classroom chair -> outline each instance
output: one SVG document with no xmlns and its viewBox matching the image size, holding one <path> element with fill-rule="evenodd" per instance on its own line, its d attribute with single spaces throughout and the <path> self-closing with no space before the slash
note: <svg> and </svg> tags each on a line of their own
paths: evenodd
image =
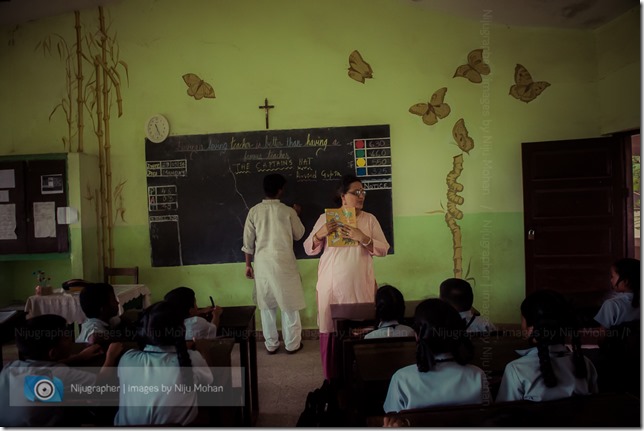
<svg viewBox="0 0 644 431">
<path fill-rule="evenodd" d="M 138 266 L 133 267 L 104 267 L 104 282 L 112 284 L 110 279 L 113 277 L 132 277 L 132 284 L 139 284 L 138 273 Z"/>
</svg>

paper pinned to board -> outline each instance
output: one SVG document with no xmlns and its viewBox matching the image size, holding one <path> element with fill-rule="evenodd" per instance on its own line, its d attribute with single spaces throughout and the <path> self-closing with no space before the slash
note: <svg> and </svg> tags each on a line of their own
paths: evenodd
<svg viewBox="0 0 644 431">
<path fill-rule="evenodd" d="M 45 238 L 56 237 L 56 217 L 55 202 L 33 202 L 34 226 L 34 238 Z"/>
<path fill-rule="evenodd" d="M 0 172 L 0 188 L 7 189 L 11 188 L 15 188 L 15 169 L 2 169 Z"/>
<path fill-rule="evenodd" d="M 9 202 L 9 191 L 7 190 L 0 190 L 0 202 Z"/>
<path fill-rule="evenodd" d="M 78 210 L 76 208 L 68 207 L 58 207 L 56 211 L 57 211 L 57 224 L 63 224 L 67 225 L 79 222 L 78 214 Z"/>
<path fill-rule="evenodd" d="M 14 240 L 18 238 L 15 232 L 16 228 L 16 217 L 15 204 L 2 204 L 0 207 L 0 240 Z"/>
</svg>

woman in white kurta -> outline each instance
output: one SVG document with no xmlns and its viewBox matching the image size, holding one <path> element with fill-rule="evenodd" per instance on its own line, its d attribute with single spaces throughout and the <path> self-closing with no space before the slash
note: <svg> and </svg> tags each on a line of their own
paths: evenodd
<svg viewBox="0 0 644 431">
<path fill-rule="evenodd" d="M 301 333 L 302 329 L 299 311 L 306 307 L 301 281 L 293 248 L 293 242 L 302 238 L 305 229 L 295 209 L 280 202 L 286 182 L 285 178 L 279 174 L 269 174 L 264 179 L 264 191 L 267 198 L 250 209 L 245 223 L 242 249 L 246 257 L 246 278 L 255 278 L 256 300 L 259 309 L 266 349 L 270 353 L 275 353 L 280 346 L 276 324 L 277 307 L 281 309 L 283 339 L 287 352 L 297 352 L 301 347 Z M 254 269 L 251 263 L 254 259 Z"/>
<path fill-rule="evenodd" d="M 360 180 L 352 175 L 344 175 L 337 192 L 337 204 L 345 208 L 355 208 L 357 219 L 357 227 L 341 226 L 335 221 L 327 222 L 325 213 L 320 216 L 304 244 L 305 252 L 309 255 L 316 255 L 323 251 L 318 268 L 317 294 L 318 312 L 318 324 L 320 332 L 320 344 L 323 368 L 326 380 L 333 377 L 333 324 L 330 312 L 330 304 L 363 303 L 374 303 L 377 286 L 374 272 L 372 256 L 385 256 L 390 246 L 376 217 L 369 213 L 363 211 L 366 193 Z M 341 247 L 327 247 L 325 239 L 328 234 L 336 231 L 343 237 L 357 241 L 358 245 Z"/>
</svg>

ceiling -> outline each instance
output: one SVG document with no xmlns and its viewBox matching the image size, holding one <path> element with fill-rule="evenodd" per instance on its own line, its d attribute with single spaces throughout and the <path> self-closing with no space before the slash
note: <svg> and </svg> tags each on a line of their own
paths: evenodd
<svg viewBox="0 0 644 431">
<path fill-rule="evenodd" d="M 418 7 L 477 20 L 483 19 L 485 10 L 488 22 L 515 26 L 548 27 L 586 29 L 596 28 L 610 21 L 634 7 L 639 5 L 639 0 L 399 0 Z M 71 12 L 75 10 L 93 9 L 100 5 L 107 5 L 122 1 L 123 0 L 0 0 L 0 26 L 7 27 L 50 16 Z"/>
</svg>

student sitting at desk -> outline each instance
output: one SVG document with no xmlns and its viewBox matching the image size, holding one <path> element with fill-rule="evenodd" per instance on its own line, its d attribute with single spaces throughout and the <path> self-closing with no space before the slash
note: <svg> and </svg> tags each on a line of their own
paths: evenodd
<svg viewBox="0 0 644 431">
<path fill-rule="evenodd" d="M 191 288 L 185 287 L 179 287 L 172 290 L 165 295 L 163 299 L 175 305 L 184 318 L 185 332 L 185 339 L 188 341 L 196 339 L 213 339 L 217 337 L 217 327 L 219 324 L 219 319 L 223 310 L 222 307 L 208 307 L 200 309 L 197 306 L 195 293 Z M 210 318 L 210 322 L 200 315 L 206 315 L 212 313 L 212 317 Z"/>
<path fill-rule="evenodd" d="M 390 285 L 385 285 L 380 287 L 376 293 L 375 301 L 376 303 L 376 316 L 379 322 L 378 329 L 367 333 L 364 338 L 369 339 L 393 337 L 412 337 L 416 335 L 412 327 L 400 324 L 404 319 L 405 305 L 404 298 L 401 292 L 396 288 Z"/>
<path fill-rule="evenodd" d="M 82 323 L 80 333 L 76 339 L 76 343 L 88 343 L 93 344 L 103 340 L 118 338 L 113 330 L 120 322 L 118 316 L 119 304 L 112 286 L 107 283 L 93 283 L 84 287 L 79 294 L 79 301 L 82 309 L 87 319 Z"/>
<path fill-rule="evenodd" d="M 625 258 L 617 261 L 612 265 L 610 270 L 611 276 L 611 285 L 615 292 L 615 295 L 604 302 L 594 319 L 603 328 L 608 329 L 630 321 L 640 320 L 640 260 L 629 258 Z"/>
<path fill-rule="evenodd" d="M 115 426 L 142 425 L 189 425 L 197 418 L 197 393 L 193 388 L 197 385 L 210 385 L 213 381 L 213 376 L 204 358 L 198 351 L 188 350 L 185 339 L 184 317 L 175 304 L 162 300 L 143 311 L 137 331 L 137 336 L 142 350 L 128 350 L 119 361 L 118 375 L 121 385 L 144 388 L 149 387 L 160 388 L 164 385 L 173 388 L 182 387 L 192 389 L 170 393 L 129 390 L 122 390 L 119 394 L 119 409 L 114 420 Z"/>
<path fill-rule="evenodd" d="M 439 299 L 429 299 L 420 303 L 415 310 L 415 328 L 417 328 L 417 363 L 400 369 L 392 376 L 383 409 L 387 413 L 424 407 L 475 404 L 481 404 L 490 398 L 486 376 L 483 370 L 468 363 L 473 357 L 473 348 L 471 342 L 465 335 L 465 324 L 453 307 Z"/>
<path fill-rule="evenodd" d="M 562 295 L 555 291 L 543 289 L 531 294 L 521 303 L 522 329 L 527 332 L 530 342 L 536 346 L 530 349 L 516 352 L 523 356 L 507 364 L 502 379 L 496 401 L 514 401 L 518 400 L 543 401 L 554 400 L 569 397 L 573 395 L 586 395 L 597 392 L 597 373 L 591 361 L 582 354 L 573 311 Z M 568 336 L 572 337 L 572 353 L 564 345 Z"/>
<path fill-rule="evenodd" d="M 475 315 L 472 310 L 473 302 L 473 291 L 471 286 L 466 280 L 454 278 L 449 278 L 442 282 L 440 286 L 440 298 L 454 307 L 466 324 L 466 329 L 468 333 L 488 333 L 496 330 L 496 327 L 484 317 L 479 315 Z"/>
<path fill-rule="evenodd" d="M 98 375 L 70 368 L 62 362 L 82 362 L 103 353 L 98 345 L 91 346 L 74 356 L 70 355 L 72 343 L 73 330 L 68 328 L 65 318 L 56 315 L 46 314 L 26 320 L 24 325 L 16 329 L 16 343 L 21 359 L 10 363 L 0 372 L 0 426 L 9 427 L 22 427 L 79 426 L 81 421 L 76 412 L 71 412 L 68 407 L 63 407 L 56 397 L 65 400 L 65 394 L 71 394 L 70 388 L 72 384 L 85 385 L 94 385 L 108 377 L 114 370 L 123 347 L 121 343 L 112 343 L 107 351 L 103 365 Z M 62 389 L 63 394 L 57 394 L 56 389 Z M 47 403 L 51 399 L 55 400 Z"/>
</svg>

